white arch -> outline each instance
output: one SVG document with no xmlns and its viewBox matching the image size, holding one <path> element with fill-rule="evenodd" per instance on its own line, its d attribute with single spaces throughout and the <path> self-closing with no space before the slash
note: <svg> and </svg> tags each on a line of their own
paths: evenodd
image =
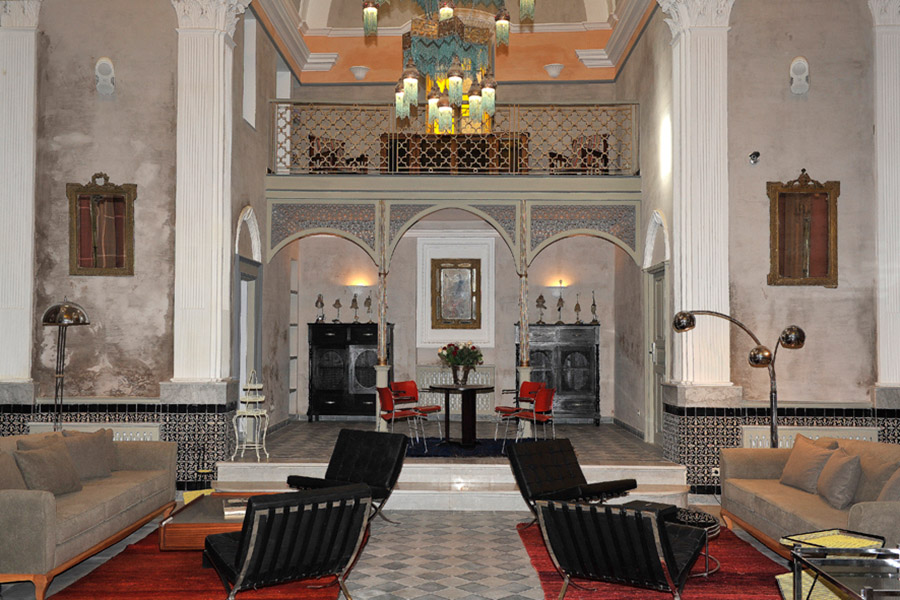
<svg viewBox="0 0 900 600">
<path fill-rule="evenodd" d="M 643 256 L 643 263 L 642 267 L 646 269 L 652 266 L 653 252 L 658 233 L 661 229 L 663 235 L 664 251 L 664 260 L 670 261 L 670 245 L 668 228 L 665 217 L 659 210 L 653 210 L 645 238 L 645 244 Z"/>
<path fill-rule="evenodd" d="M 239 254 L 241 232 L 243 223 L 246 223 L 250 237 L 252 254 L 252 258 L 257 262 L 262 262 L 260 234 L 258 221 L 252 206 L 248 205 L 242 209 L 237 222 L 234 251 L 236 255 Z"/>
</svg>

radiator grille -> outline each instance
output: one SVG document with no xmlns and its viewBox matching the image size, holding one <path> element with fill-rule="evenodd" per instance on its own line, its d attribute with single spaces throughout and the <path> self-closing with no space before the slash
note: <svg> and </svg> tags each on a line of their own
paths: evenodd
<svg viewBox="0 0 900 600">
<path fill-rule="evenodd" d="M 416 380 L 420 393 L 420 401 L 429 404 L 438 404 L 443 405 L 444 397 L 442 393 L 434 393 L 426 391 L 431 385 L 442 384 L 449 384 L 453 382 L 451 370 L 447 367 L 432 365 L 416 365 Z M 494 386 L 494 379 L 495 369 L 493 365 L 481 365 L 469 374 L 467 383 L 474 384 Z M 476 406 L 476 414 L 493 414 L 494 402 L 494 393 L 481 393 L 477 395 Z M 454 393 L 451 397 L 451 412 L 460 413 L 460 396 Z"/>
<path fill-rule="evenodd" d="M 793 447 L 795 436 L 801 434 L 808 438 L 813 439 L 824 437 L 870 441 L 878 441 L 879 427 L 828 427 L 806 426 L 778 426 L 778 432 L 779 446 L 783 448 Z M 770 426 L 742 426 L 742 448 L 767 448 L 771 446 L 770 431 Z"/>
<path fill-rule="evenodd" d="M 123 423 L 63 423 L 61 427 L 65 430 L 84 432 L 92 432 L 103 428 L 112 429 L 114 441 L 160 441 L 160 425 L 156 423 L 141 424 Z M 53 423 L 33 422 L 29 424 L 29 433 L 41 433 L 53 431 Z"/>
</svg>

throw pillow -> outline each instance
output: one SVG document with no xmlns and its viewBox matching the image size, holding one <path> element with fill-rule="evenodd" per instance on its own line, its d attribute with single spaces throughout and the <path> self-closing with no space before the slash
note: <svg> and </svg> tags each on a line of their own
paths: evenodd
<svg viewBox="0 0 900 600">
<path fill-rule="evenodd" d="M 802 436 L 797 436 L 792 450 L 780 479 L 780 483 L 814 494 L 816 493 L 818 478 L 825 464 L 834 451 L 817 446 L 810 440 Z"/>
<path fill-rule="evenodd" d="M 818 479 L 817 488 L 818 494 L 824 498 L 834 508 L 843 509 L 849 505 L 854 496 L 861 472 L 860 456 L 850 456 L 842 448 L 834 451 L 824 466 Z"/>
<path fill-rule="evenodd" d="M 21 450 L 14 453 L 15 459 L 28 489 L 46 490 L 56 495 L 82 490 L 82 486 L 65 444 L 60 441 L 35 450 Z"/>
<path fill-rule="evenodd" d="M 63 439 L 61 435 L 57 431 L 49 434 L 34 434 L 25 436 L 18 440 L 16 447 L 19 450 L 32 450 L 41 448 L 47 445 Z"/>
<path fill-rule="evenodd" d="M 64 441 L 74 464 L 79 477 L 82 481 L 110 476 L 109 455 L 105 431 L 98 431 L 94 433 L 63 437 Z"/>
<path fill-rule="evenodd" d="M 889 479 L 878 496 L 877 501 L 900 501 L 900 468 Z"/>
<path fill-rule="evenodd" d="M 64 439 L 82 480 L 109 476 L 111 471 L 117 463 L 117 459 L 113 442 L 113 429 L 101 429 L 94 432 L 63 431 Z"/>
<path fill-rule="evenodd" d="M 17 489 L 28 489 L 14 458 L 11 454 L 4 452 L 0 452 L 0 490 Z"/>
<path fill-rule="evenodd" d="M 829 437 L 821 437 L 814 440 L 806 437 L 798 433 L 796 437 L 802 437 L 807 440 L 820 447 L 832 450 L 839 448 L 839 443 L 837 439 Z"/>
</svg>

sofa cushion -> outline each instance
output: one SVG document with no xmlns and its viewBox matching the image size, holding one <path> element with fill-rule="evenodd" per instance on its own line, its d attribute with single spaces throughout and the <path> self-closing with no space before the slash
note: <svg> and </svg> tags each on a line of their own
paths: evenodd
<svg viewBox="0 0 900 600">
<path fill-rule="evenodd" d="M 56 496 L 80 490 L 82 486 L 75 467 L 63 442 L 60 440 L 37 449 L 16 451 L 14 455 L 19 469 L 28 488 L 49 491 Z"/>
<path fill-rule="evenodd" d="M 889 479 L 878 496 L 877 501 L 900 501 L 900 469 L 898 469 Z"/>
<path fill-rule="evenodd" d="M 22 440 L 31 439 L 40 439 L 45 438 L 60 437 L 59 432 L 46 432 L 41 433 L 22 435 L 6 436 L 0 437 L 0 451 L 7 452 L 10 454 L 18 450 L 18 442 Z"/>
<path fill-rule="evenodd" d="M 723 484 L 723 508 L 743 519 L 769 536 L 775 539 L 786 535 L 833 528 L 847 528 L 849 516 L 849 509 L 840 510 L 831 506 L 822 497 L 783 485 L 774 480 L 728 479 Z"/>
<path fill-rule="evenodd" d="M 806 437 L 797 435 L 793 448 L 780 478 L 780 483 L 811 493 L 815 494 L 820 473 L 834 451 L 819 447 Z"/>
<path fill-rule="evenodd" d="M 13 489 L 28 489 L 24 480 L 13 456 L 6 452 L 0 452 L 0 489 L 4 490 Z"/>
<path fill-rule="evenodd" d="M 100 431 L 72 436 L 64 436 L 64 440 L 79 476 L 82 481 L 97 478 L 110 477 L 110 457 L 113 453 L 112 439 L 104 430 Z"/>
<path fill-rule="evenodd" d="M 76 438 L 87 436 L 93 436 L 103 440 L 102 448 L 106 456 L 105 462 L 109 470 L 117 470 L 117 457 L 114 445 L 114 433 L 112 429 L 108 428 L 103 428 L 93 432 L 86 432 L 70 430 L 63 430 L 63 435 L 65 439 Z"/>
<path fill-rule="evenodd" d="M 842 509 L 849 505 L 855 494 L 861 471 L 859 456 L 850 456 L 842 449 L 836 449 L 823 467 L 817 483 L 817 493 L 825 499 L 833 508 Z"/>
<path fill-rule="evenodd" d="M 30 450 L 40 448 L 61 439 L 69 451 L 70 456 L 80 479 L 84 480 L 109 476 L 111 460 L 114 455 L 114 450 L 112 444 L 112 429 L 93 432 L 64 432 L 64 437 L 48 437 L 34 438 L 30 436 L 17 442 L 20 450 Z"/>
<path fill-rule="evenodd" d="M 854 504 L 861 502 L 876 500 L 887 481 L 900 466 L 900 445 L 856 440 L 840 440 L 840 445 L 849 455 L 859 455 L 861 463 L 861 474 L 859 483 L 852 502 Z"/>
<path fill-rule="evenodd" d="M 80 492 L 57 497 L 57 543 L 61 544 L 107 521 L 128 510 L 165 489 L 167 484 L 167 472 L 163 470 L 155 471 L 117 471 L 112 473 L 110 477 L 85 482 Z"/>
</svg>

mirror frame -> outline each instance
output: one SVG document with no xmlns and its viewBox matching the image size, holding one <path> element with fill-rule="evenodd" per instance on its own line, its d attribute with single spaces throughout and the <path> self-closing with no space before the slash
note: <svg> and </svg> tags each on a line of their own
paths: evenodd
<svg viewBox="0 0 900 600">
<path fill-rule="evenodd" d="M 810 178 L 805 169 L 801 169 L 801 175 L 796 179 L 785 183 L 779 182 L 767 182 L 767 192 L 770 202 L 770 272 L 767 279 L 768 285 L 821 286 L 835 288 L 838 284 L 837 206 L 837 199 L 840 194 L 840 181 L 828 181 L 821 183 Z M 787 250 L 781 247 L 782 231 L 786 225 L 780 217 L 779 201 L 782 196 L 791 195 L 818 195 L 827 194 L 827 258 L 828 264 L 825 276 L 811 277 L 792 277 L 782 274 L 780 268 L 782 254 Z"/>
<path fill-rule="evenodd" d="M 94 174 L 86 185 L 70 183 L 66 185 L 66 192 L 69 202 L 70 275 L 87 276 L 134 276 L 134 202 L 136 198 L 137 184 L 110 184 L 108 175 L 101 172 Z M 124 240 L 125 248 L 124 265 L 120 267 L 84 267 L 78 265 L 78 246 L 79 216 L 77 207 L 79 198 L 86 195 L 113 198 L 123 198 L 125 203 L 124 224 Z"/>
</svg>

